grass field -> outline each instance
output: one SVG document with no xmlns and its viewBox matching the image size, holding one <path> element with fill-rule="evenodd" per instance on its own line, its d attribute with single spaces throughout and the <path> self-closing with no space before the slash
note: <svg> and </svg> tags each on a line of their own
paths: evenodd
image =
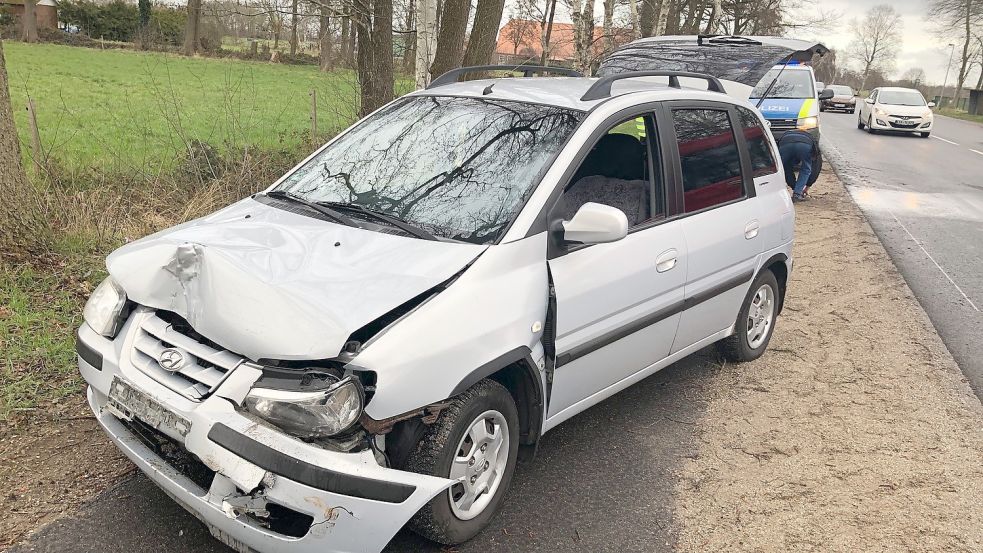
<svg viewBox="0 0 983 553">
<path fill-rule="evenodd" d="M 26 106 L 28 95 L 35 100 L 42 143 L 47 155 L 72 168 L 106 167 L 155 169 L 162 164 L 166 168 L 191 139 L 202 140 L 217 148 L 229 145 L 292 150 L 310 137 L 311 89 L 317 89 L 319 131 L 328 133 L 350 123 L 355 114 L 356 81 L 352 71 L 319 72 L 316 67 L 279 65 L 262 62 L 183 57 L 175 55 L 124 50 L 102 50 L 45 44 L 33 45 L 7 40 L 4 45 L 18 131 L 25 149 L 30 143 Z"/>
<path fill-rule="evenodd" d="M 939 113 L 946 116 L 955 118 L 979 123 L 983 123 L 983 115 L 970 115 L 966 112 L 948 108 L 943 108 L 936 111 Z"/>
</svg>

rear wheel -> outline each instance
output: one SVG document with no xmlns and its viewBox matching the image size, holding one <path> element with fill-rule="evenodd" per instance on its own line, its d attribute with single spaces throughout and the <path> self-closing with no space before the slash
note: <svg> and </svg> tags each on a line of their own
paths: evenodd
<svg viewBox="0 0 983 553">
<path fill-rule="evenodd" d="M 718 349 L 726 359 L 736 362 L 744 362 L 756 359 L 764 353 L 772 335 L 778 311 L 780 289 L 775 275 L 769 270 L 763 270 L 753 282 L 746 297 L 735 324 L 735 334 L 718 342 Z"/>
<path fill-rule="evenodd" d="M 439 494 L 420 510 L 408 524 L 413 531 L 436 542 L 449 545 L 466 541 L 484 529 L 499 509 L 515 469 L 518 447 L 518 414 L 512 395 L 500 384 L 491 380 L 484 380 L 451 400 L 451 404 L 428 430 L 407 461 L 406 470 L 456 480 L 447 492 Z"/>
</svg>

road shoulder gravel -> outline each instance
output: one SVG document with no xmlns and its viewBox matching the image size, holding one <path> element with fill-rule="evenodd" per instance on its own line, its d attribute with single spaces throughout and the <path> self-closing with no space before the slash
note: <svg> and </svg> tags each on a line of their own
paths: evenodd
<svg viewBox="0 0 983 553">
<path fill-rule="evenodd" d="M 768 353 L 756 363 L 723 366 L 707 385 L 707 412 L 698 425 L 700 453 L 683 464 L 675 495 L 680 550 L 831 551 L 980 551 L 983 544 L 983 409 L 926 315 L 840 181 L 828 170 L 814 188 L 813 201 L 797 204 L 795 263 L 787 300 Z"/>
</svg>

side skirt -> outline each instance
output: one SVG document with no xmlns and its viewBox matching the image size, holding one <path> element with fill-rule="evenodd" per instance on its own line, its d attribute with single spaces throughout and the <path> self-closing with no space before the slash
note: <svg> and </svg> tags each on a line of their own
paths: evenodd
<svg viewBox="0 0 983 553">
<path fill-rule="evenodd" d="M 705 347 L 733 334 L 735 329 L 732 324 L 729 328 L 720 331 L 649 366 L 624 379 L 609 386 L 578 402 L 548 418 L 544 423 L 543 434 L 568 419 L 624 389 L 636 383 L 675 362 Z"/>
</svg>

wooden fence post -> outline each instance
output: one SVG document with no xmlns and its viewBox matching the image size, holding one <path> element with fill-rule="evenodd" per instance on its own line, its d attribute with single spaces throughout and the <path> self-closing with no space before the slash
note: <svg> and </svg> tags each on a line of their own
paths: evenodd
<svg viewBox="0 0 983 553">
<path fill-rule="evenodd" d="M 316 145 L 318 133 L 317 130 L 317 98 L 316 89 L 312 89 L 310 94 L 311 98 L 311 136 L 312 144 Z"/>
<path fill-rule="evenodd" d="M 40 177 L 43 171 L 42 156 L 42 149 L 36 114 L 36 108 L 34 104 L 33 99 L 29 98 L 27 108 L 29 116 L 29 124 L 31 135 L 32 158 L 34 163 L 35 174 Z"/>
</svg>

